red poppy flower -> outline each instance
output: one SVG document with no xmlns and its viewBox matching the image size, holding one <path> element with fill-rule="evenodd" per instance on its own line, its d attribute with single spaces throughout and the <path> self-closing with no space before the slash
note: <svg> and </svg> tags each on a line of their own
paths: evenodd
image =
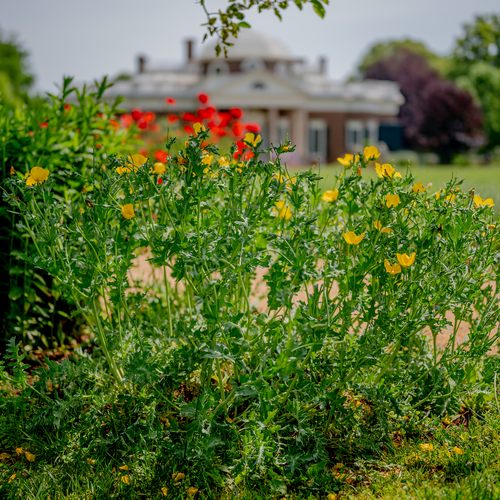
<svg viewBox="0 0 500 500">
<path fill-rule="evenodd" d="M 245 154 L 245 159 L 248 160 L 254 157 L 255 156 L 253 151 L 247 151 Z"/>
<path fill-rule="evenodd" d="M 229 111 L 230 115 L 236 119 L 240 119 L 243 117 L 243 113 L 241 109 L 237 108 L 231 108 Z"/>
<path fill-rule="evenodd" d="M 34 132 L 33 131 L 29 131 L 29 135 L 33 137 L 34 136 Z"/>
<path fill-rule="evenodd" d="M 129 128 L 133 122 L 133 119 L 131 115 L 129 114 L 124 114 L 120 116 L 120 122 L 124 128 Z"/>
<path fill-rule="evenodd" d="M 164 163 L 167 159 L 168 157 L 168 153 L 164 151 L 160 150 L 156 150 L 154 154 L 155 159 L 160 162 Z"/>
<path fill-rule="evenodd" d="M 202 104 L 206 104 L 209 100 L 209 98 L 207 94 L 203 93 L 199 93 L 198 95 L 198 99 Z"/>
<path fill-rule="evenodd" d="M 143 156 L 147 157 L 148 155 L 147 149 L 146 148 L 142 148 L 139 150 L 139 154 L 141 154 Z"/>
<path fill-rule="evenodd" d="M 193 123 L 199 121 L 199 118 L 195 115 L 193 113 L 187 112 L 182 115 L 182 120 L 185 121 Z"/>
<path fill-rule="evenodd" d="M 193 134 L 194 132 L 194 130 L 192 126 L 188 125 L 184 125 L 183 129 L 184 129 L 185 132 L 189 134 Z"/>
<path fill-rule="evenodd" d="M 179 119 L 178 115 L 170 114 L 167 116 L 167 120 L 172 123 L 174 123 L 178 121 Z"/>
<path fill-rule="evenodd" d="M 145 112 L 143 118 L 147 123 L 150 123 L 154 121 L 156 117 L 155 113 L 151 112 Z"/>
<path fill-rule="evenodd" d="M 260 125 L 256 123 L 250 123 L 245 125 L 245 129 L 249 132 L 256 134 L 260 133 L 261 129 Z"/>
<path fill-rule="evenodd" d="M 238 137 L 242 135 L 243 131 L 243 127 L 241 123 L 239 122 L 235 122 L 232 127 L 232 132 L 235 137 Z"/>
<path fill-rule="evenodd" d="M 96 149 L 99 149 L 103 146 L 100 144 L 96 144 L 95 148 L 96 146 Z"/>
<path fill-rule="evenodd" d="M 134 121 L 138 121 L 143 117 L 143 113 L 142 112 L 138 107 L 131 112 L 131 115 Z"/>
<path fill-rule="evenodd" d="M 156 123 L 154 123 L 150 125 L 150 130 L 154 132 L 159 132 L 160 128 L 158 124 Z"/>
<path fill-rule="evenodd" d="M 176 100 L 175 99 L 171 97 L 167 97 L 166 99 L 165 97 L 165 102 L 169 105 L 174 105 L 176 104 Z"/>
<path fill-rule="evenodd" d="M 41 124 L 40 127 L 41 128 L 47 128 L 48 126 L 48 122 L 45 122 Z"/>
<path fill-rule="evenodd" d="M 65 106 L 64 104 L 64 108 L 66 112 L 67 111 L 71 110 L 71 105 L 66 104 Z"/>
<path fill-rule="evenodd" d="M 147 123 L 144 119 L 140 119 L 137 123 L 138 128 L 141 130 L 145 130 L 147 127 Z"/>
<path fill-rule="evenodd" d="M 210 118 L 210 114 L 207 109 L 203 109 L 203 108 L 198 110 L 198 117 L 203 120 L 203 119 L 207 119 Z"/>
<path fill-rule="evenodd" d="M 115 120 L 110 120 L 110 124 L 113 128 L 118 129 L 120 126 L 119 122 Z"/>
<path fill-rule="evenodd" d="M 162 178 L 160 176 L 157 181 L 157 182 L 160 186 L 163 182 Z M 156 217 L 155 218 L 156 220 Z"/>
</svg>

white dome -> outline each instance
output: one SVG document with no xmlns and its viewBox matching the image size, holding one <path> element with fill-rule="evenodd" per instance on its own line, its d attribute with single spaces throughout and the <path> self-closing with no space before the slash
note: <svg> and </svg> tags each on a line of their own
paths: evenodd
<svg viewBox="0 0 500 500">
<path fill-rule="evenodd" d="M 238 38 L 229 37 L 227 41 L 235 45 L 227 47 L 228 56 L 226 60 L 262 59 L 265 60 L 293 60 L 294 58 L 288 48 L 279 41 L 271 37 L 265 33 L 248 29 L 241 29 L 238 34 Z M 216 59 L 215 47 L 219 41 L 212 40 L 202 48 L 199 61 L 208 61 Z M 219 59 L 225 59 L 222 51 Z"/>
</svg>

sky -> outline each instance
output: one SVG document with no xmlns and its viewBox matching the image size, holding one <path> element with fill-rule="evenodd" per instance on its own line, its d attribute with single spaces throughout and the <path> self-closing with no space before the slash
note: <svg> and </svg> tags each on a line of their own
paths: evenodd
<svg viewBox="0 0 500 500">
<path fill-rule="evenodd" d="M 150 61 L 180 63 L 185 55 L 185 40 L 191 38 L 197 42 L 196 48 L 199 52 L 205 28 L 200 26 L 207 19 L 197 0 L 0 0 L 0 25 L 3 35 L 16 35 L 17 39 L 30 54 L 30 65 L 36 77 L 36 91 L 53 91 L 64 75 L 74 76 L 77 81 L 91 81 L 104 75 L 115 76 L 124 72 L 135 72 L 138 54 L 144 54 Z M 298 57 L 314 62 L 321 56 L 327 56 L 328 72 L 333 79 L 342 80 L 352 74 L 365 53 L 373 43 L 384 40 L 410 38 L 424 42 L 431 50 L 443 55 L 451 51 L 455 40 L 463 31 L 463 24 L 472 21 L 476 14 L 500 13 L 499 0 L 331 0 L 324 19 L 319 18 L 308 5 L 301 13 L 293 3 L 284 13 L 282 23 L 270 12 L 250 13 L 247 18 L 253 29 L 263 31 L 280 40 Z M 211 11 L 226 5 L 228 0 L 206 0 L 207 7 Z"/>
</svg>

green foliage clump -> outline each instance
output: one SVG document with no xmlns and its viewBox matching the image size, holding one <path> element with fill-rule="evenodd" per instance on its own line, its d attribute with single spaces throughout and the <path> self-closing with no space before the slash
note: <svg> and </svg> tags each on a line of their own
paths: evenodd
<svg viewBox="0 0 500 500">
<path fill-rule="evenodd" d="M 343 475 L 334 469 L 325 484 L 316 479 L 342 457 L 364 448 L 368 454 L 390 442 L 394 429 L 411 428 L 424 417 L 458 414 L 466 398 L 476 407 L 492 400 L 495 366 L 486 355 L 498 343 L 498 233 L 491 200 L 460 189 L 461 181 L 455 178 L 437 193 L 417 182 L 409 169 L 403 176 L 389 164 L 376 164 L 377 180 L 364 181 L 363 169 L 380 156 L 375 147 L 341 160 L 346 167 L 333 190 L 322 193 L 317 185 L 321 179 L 313 170 L 290 176 L 280 158 L 294 148 L 287 144 L 267 151 L 273 159 L 263 160 L 259 137 L 246 134 L 247 160 L 234 160 L 221 156 L 200 125 L 185 145 L 165 163 L 152 164 L 142 155 L 114 156 L 82 173 L 31 170 L 31 176 L 13 175 L 5 183 L 21 229 L 32 237 L 37 252 L 23 257 L 55 278 L 61 290 L 92 327 L 100 354 L 96 366 L 86 357 L 87 374 L 75 385 L 55 363 L 38 372 L 31 396 L 43 402 L 41 426 L 58 427 L 54 416 L 80 412 L 87 393 L 107 387 L 96 407 L 88 407 L 105 426 L 84 447 L 90 452 L 99 441 L 108 445 L 108 459 L 115 460 L 147 443 L 161 442 L 162 461 L 174 469 L 178 465 L 215 469 L 211 480 L 239 485 L 264 480 L 280 495 L 297 482 L 316 492 L 342 485 Z M 129 272 L 145 248 L 156 275 L 151 283 L 132 282 Z M 77 179 L 87 187 L 87 193 L 69 198 L 58 197 L 54 187 Z M 469 324 L 468 337 L 458 339 L 460 324 Z M 117 427 L 114 412 L 129 423 Z M 264 291 L 259 292 L 256 281 L 264 275 Z M 440 348 L 441 333 L 448 328 L 449 336 Z"/>
</svg>

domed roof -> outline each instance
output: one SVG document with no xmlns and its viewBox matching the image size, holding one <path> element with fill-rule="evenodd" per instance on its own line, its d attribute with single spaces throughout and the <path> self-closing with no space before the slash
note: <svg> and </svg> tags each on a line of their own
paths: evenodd
<svg viewBox="0 0 500 500">
<path fill-rule="evenodd" d="M 226 60 L 262 59 L 265 60 L 293 60 L 294 58 L 288 48 L 279 41 L 271 37 L 265 33 L 248 29 L 242 29 L 238 34 L 238 38 L 230 37 L 227 41 L 235 45 L 227 47 L 228 56 Z M 208 61 L 216 59 L 215 47 L 219 41 L 213 40 L 202 48 L 199 59 L 201 61 Z M 225 60 L 223 52 L 222 52 L 218 59 Z"/>
</svg>

